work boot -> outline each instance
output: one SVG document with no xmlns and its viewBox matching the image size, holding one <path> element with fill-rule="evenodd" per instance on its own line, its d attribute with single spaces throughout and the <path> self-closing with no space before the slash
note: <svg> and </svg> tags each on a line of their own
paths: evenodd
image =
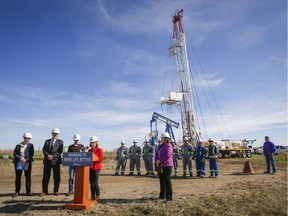
<svg viewBox="0 0 288 216">
<path fill-rule="evenodd" d="M 185 177 L 187 175 L 185 171 L 184 171 L 182 176 Z"/>
<path fill-rule="evenodd" d="M 149 175 L 151 173 L 147 172 L 146 175 Z"/>
<path fill-rule="evenodd" d="M 155 173 L 153 172 L 151 172 L 151 175 L 155 175 Z"/>
<path fill-rule="evenodd" d="M 118 174 L 119 176 L 119 172 L 115 172 L 116 177 Z"/>
<path fill-rule="evenodd" d="M 142 174 L 139 172 L 137 172 L 137 175 L 140 176 Z"/>
<path fill-rule="evenodd" d="M 32 196 L 30 192 L 26 192 L 26 196 Z"/>
<path fill-rule="evenodd" d="M 124 175 L 124 172 L 121 172 L 121 175 Z"/>
<path fill-rule="evenodd" d="M 132 176 L 133 174 L 133 172 L 131 172 L 130 171 L 129 176 Z"/>
</svg>

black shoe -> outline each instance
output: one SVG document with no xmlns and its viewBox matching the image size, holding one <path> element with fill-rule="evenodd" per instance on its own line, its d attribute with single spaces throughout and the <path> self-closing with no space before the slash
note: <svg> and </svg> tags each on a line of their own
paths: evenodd
<svg viewBox="0 0 288 216">
<path fill-rule="evenodd" d="M 270 174 L 270 171 L 266 171 L 263 173 L 267 174 Z"/>
<path fill-rule="evenodd" d="M 142 174 L 139 172 L 136 174 L 139 176 Z"/>
<path fill-rule="evenodd" d="M 155 173 L 153 172 L 151 172 L 151 175 L 155 175 Z"/>
<path fill-rule="evenodd" d="M 55 197 L 56 196 L 59 196 L 61 194 L 58 192 L 54 192 Z"/>
<path fill-rule="evenodd" d="M 91 195 L 91 199 L 94 200 L 96 200 L 96 196 L 95 195 Z"/>
<path fill-rule="evenodd" d="M 33 195 L 29 192 L 26 192 L 26 196 L 31 196 Z"/>
<path fill-rule="evenodd" d="M 149 175 L 151 173 L 147 172 L 146 175 Z"/>
<path fill-rule="evenodd" d="M 47 193 L 45 192 L 43 192 L 39 194 L 39 197 L 44 197 L 42 196 L 48 195 L 48 191 Z"/>
<path fill-rule="evenodd" d="M 74 193 L 73 192 L 72 190 L 68 192 L 66 196 L 70 196 Z"/>
<path fill-rule="evenodd" d="M 13 198 L 17 197 L 19 194 L 17 191 L 16 193 L 12 195 Z"/>
<path fill-rule="evenodd" d="M 96 195 L 95 199 L 98 203 L 100 199 L 100 195 Z"/>
<path fill-rule="evenodd" d="M 124 175 L 124 172 L 121 172 L 121 175 Z"/>
<path fill-rule="evenodd" d="M 129 173 L 129 176 L 133 176 L 133 173 Z"/>
</svg>

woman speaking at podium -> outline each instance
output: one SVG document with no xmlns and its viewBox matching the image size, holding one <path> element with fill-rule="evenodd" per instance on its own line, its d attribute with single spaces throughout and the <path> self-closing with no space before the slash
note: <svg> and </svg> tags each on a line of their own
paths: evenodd
<svg viewBox="0 0 288 216">
<path fill-rule="evenodd" d="M 99 140 L 96 136 L 92 136 L 90 139 L 90 148 L 88 151 L 88 152 L 92 152 L 97 156 L 97 160 L 92 162 L 94 163 L 90 169 L 90 182 L 91 198 L 92 200 L 96 200 L 98 202 L 100 198 L 100 190 L 98 182 L 99 181 L 100 171 L 102 169 L 103 151 L 100 147 L 99 149 Z"/>
</svg>

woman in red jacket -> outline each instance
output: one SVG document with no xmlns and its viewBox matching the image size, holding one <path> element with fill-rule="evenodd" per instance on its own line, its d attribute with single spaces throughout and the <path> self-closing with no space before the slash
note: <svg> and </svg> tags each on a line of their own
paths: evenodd
<svg viewBox="0 0 288 216">
<path fill-rule="evenodd" d="M 92 136 L 90 139 L 90 148 L 92 148 L 87 151 L 92 152 L 99 158 L 95 161 L 93 161 L 93 164 L 91 168 L 90 169 L 90 182 L 91 198 L 92 200 L 96 200 L 98 202 L 100 198 L 100 190 L 98 182 L 100 174 L 100 170 L 102 169 L 103 151 L 100 147 L 99 149 L 99 140 L 96 136 Z"/>
</svg>

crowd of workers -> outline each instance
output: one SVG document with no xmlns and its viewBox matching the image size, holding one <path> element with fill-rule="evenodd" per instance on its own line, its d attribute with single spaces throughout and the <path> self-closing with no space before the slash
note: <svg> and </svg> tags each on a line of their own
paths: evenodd
<svg viewBox="0 0 288 216">
<path fill-rule="evenodd" d="M 179 147 L 172 138 L 170 141 L 173 149 L 173 161 L 174 175 L 175 177 L 179 175 L 179 168 L 178 161 L 182 159 L 183 171 L 183 177 L 187 176 L 188 172 L 190 177 L 193 177 L 192 165 L 192 161 L 195 161 L 196 167 L 196 177 L 203 178 L 206 174 L 206 160 L 208 159 L 210 163 L 210 178 L 217 178 L 218 174 L 218 167 L 217 163 L 218 153 L 214 140 L 210 138 L 208 141 L 209 145 L 207 149 L 203 146 L 203 142 L 201 140 L 197 142 L 197 146 L 193 147 L 189 142 L 188 136 L 183 138 L 184 143 Z M 134 175 L 135 165 L 136 169 L 137 175 L 141 175 L 141 158 L 142 156 L 145 165 L 146 175 L 155 175 L 154 170 L 154 163 L 155 151 L 161 143 L 161 139 L 156 147 L 153 146 L 148 139 L 146 139 L 142 148 L 138 145 L 138 141 L 133 139 L 133 145 L 128 149 L 125 145 L 125 141 L 121 141 L 120 146 L 116 151 L 116 156 L 117 164 L 116 166 L 115 175 L 124 175 L 126 168 L 127 160 L 130 159 L 129 175 Z"/>
</svg>

